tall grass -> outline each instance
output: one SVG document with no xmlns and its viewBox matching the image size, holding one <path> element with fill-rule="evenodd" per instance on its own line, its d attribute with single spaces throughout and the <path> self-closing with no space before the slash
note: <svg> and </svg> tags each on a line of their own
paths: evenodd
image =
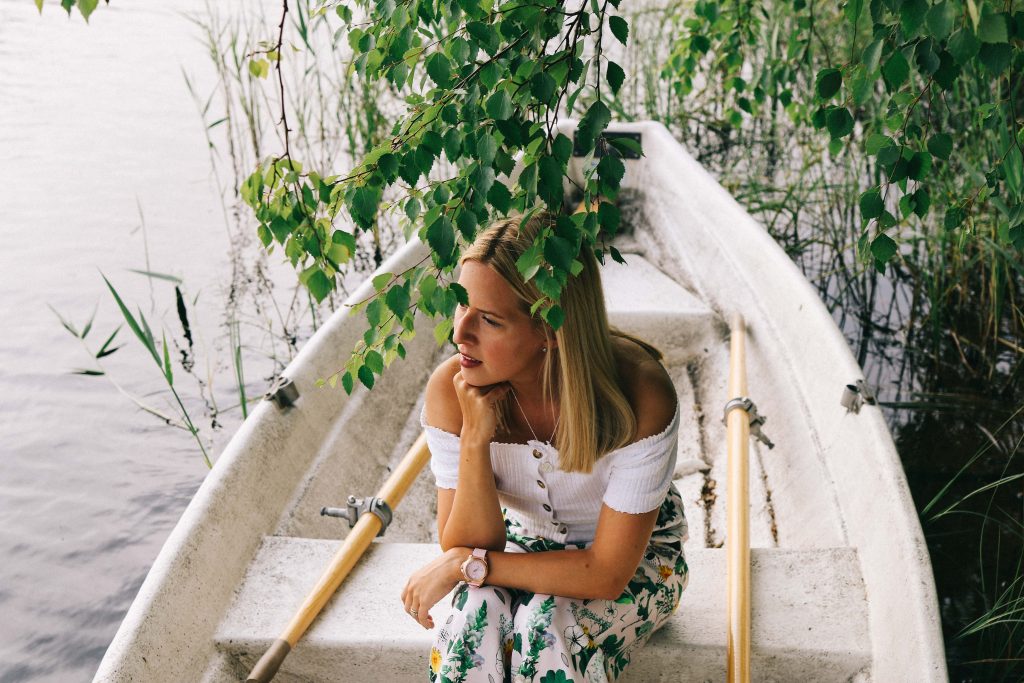
<svg viewBox="0 0 1024 683">
<path fill-rule="evenodd" d="M 206 74 L 181 73 L 195 106 L 210 162 L 211 177 L 221 202 L 221 220 L 229 243 L 230 269 L 220 286 L 225 295 L 218 305 L 222 322 L 210 336 L 189 321 L 198 296 L 190 301 L 183 295 L 184 284 L 179 278 L 153 270 L 143 210 L 138 206 L 144 245 L 144 266 L 131 271 L 148 278 L 150 299 L 147 316 L 139 307 L 134 314 L 109 280 L 107 290 L 136 339 L 159 366 L 163 382 L 178 414 L 168 414 L 125 390 L 102 364 L 102 359 L 124 347 L 112 345 L 116 331 L 97 352 L 85 343 L 93 317 L 82 332 L 55 310 L 63 326 L 82 342 L 94 365 L 76 373 L 105 378 L 137 406 L 165 423 L 191 432 L 205 463 L 210 467 L 212 435 L 223 427 L 223 414 L 237 410 L 244 421 L 252 410 L 253 385 L 269 385 L 294 358 L 300 346 L 347 297 L 349 284 L 363 280 L 399 243 L 401 233 L 394 224 L 384 220 L 378 230 L 361 237 L 349 271 L 341 274 L 338 291 L 319 305 L 296 280 L 285 258 L 266 252 L 256 239 L 248 208 L 241 203 L 237 188 L 262 158 L 282 146 L 281 132 L 274 124 L 283 103 L 273 84 L 250 73 L 249 58 L 276 29 L 276 17 L 260 15 L 258 7 L 246 5 L 228 16 L 217 3 L 207 2 L 204 13 L 188 16 L 209 58 Z M 346 62 L 345 34 L 336 34 L 323 16 L 310 21 L 310 2 L 294 3 L 286 40 L 301 49 L 288 51 L 282 64 L 289 72 L 285 106 L 294 129 L 291 146 L 309 168 L 327 172 L 351 164 L 354 157 L 375 146 L 390 129 L 384 103 L 398 99 L 356 79 Z M 226 375 L 238 404 L 220 407 L 215 389 Z M 175 311 L 180 328 L 172 330 L 155 322 L 163 318 L 161 311 Z M 192 389 L 182 386 L 180 374 L 192 377 Z M 226 364 L 217 357 L 224 346 L 228 357 Z M 212 81 L 212 89 L 198 85 Z"/>
<path fill-rule="evenodd" d="M 1021 404 L 992 432 L 978 425 L 986 439 L 922 509 L 921 514 L 927 528 L 939 537 L 954 542 L 957 559 L 973 569 L 971 579 L 965 587 L 973 610 L 954 610 L 957 629 L 949 637 L 956 655 L 955 671 L 966 677 L 987 677 L 992 680 L 1020 680 L 1024 667 L 1024 523 L 1021 482 L 1024 478 L 1024 469 L 1018 456 L 1024 443 L 1024 429 L 1021 425 L 1024 408 Z"/>
</svg>

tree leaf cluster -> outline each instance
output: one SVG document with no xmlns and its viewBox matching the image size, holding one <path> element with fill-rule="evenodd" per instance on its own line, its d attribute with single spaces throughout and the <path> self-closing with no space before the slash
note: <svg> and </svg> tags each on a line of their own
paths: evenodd
<svg viewBox="0 0 1024 683">
<path fill-rule="evenodd" d="M 565 316 L 558 302 L 567 280 L 582 271 L 581 250 L 622 259 L 605 241 L 619 230 L 620 215 L 614 204 L 626 168 L 616 150 L 630 145 L 619 141 L 607 148 L 601 136 L 613 117 L 602 93 L 617 92 L 626 78 L 622 67 L 603 56 L 602 34 L 625 45 L 629 39 L 629 22 L 615 13 L 619 0 L 585 3 L 579 8 L 557 0 L 490 2 L 459 0 L 362 2 L 321 4 L 319 14 L 335 13 L 346 25 L 353 77 L 386 84 L 403 98 L 406 111 L 394 121 L 390 134 L 343 174 L 305 170 L 292 157 L 267 160 L 242 183 L 241 196 L 256 214 L 260 241 L 268 248 L 280 247 L 317 301 L 329 296 L 361 233 L 374 231 L 384 212 L 395 212 L 406 221 L 408 237 L 415 233 L 430 249 L 430 261 L 383 279 L 374 295 L 354 308 L 366 317 L 367 329 L 344 369 L 324 381 L 351 390 L 357 378 L 367 388 L 396 357 L 404 357 L 404 342 L 413 337 L 416 311 L 440 320 L 433 329 L 439 345 L 448 340 L 459 291 L 451 276 L 464 248 L 493 220 L 514 213 L 527 220 L 544 208 L 559 216 L 553 226 L 544 229 L 517 265 L 526 279 L 534 279 L 543 296 L 531 309 L 557 330 Z M 570 216 L 564 209 L 568 167 L 573 154 L 582 155 L 586 172 L 575 190 L 589 209 Z M 558 113 L 585 101 L 575 141 L 557 130 Z"/>
<path fill-rule="evenodd" d="M 881 270 L 899 254 L 895 234 L 909 224 L 970 231 L 974 220 L 996 221 L 1005 246 L 1016 246 L 1024 230 L 1018 209 L 1024 199 L 1024 138 L 1020 108 L 1024 62 L 1024 7 L 1011 3 L 965 0 L 850 0 L 843 6 L 840 24 L 832 24 L 808 2 L 797 0 L 792 6 L 785 51 L 753 65 L 754 82 L 750 85 L 738 77 L 740 65 L 750 64 L 769 9 L 765 3 L 697 2 L 663 72 L 679 96 L 689 95 L 695 82 L 712 80 L 734 96 L 735 105 L 721 114 L 724 126 L 739 126 L 746 115 L 758 115 L 758 108 L 782 106 L 795 124 L 812 126 L 827 136 L 829 154 L 838 157 L 849 143 L 858 144 L 870 158 L 875 184 L 864 188 L 859 202 L 863 227 L 857 249 L 861 260 Z M 944 178 L 966 175 L 974 180 L 955 194 L 935 195 L 937 173 Z M 801 72 L 816 59 L 813 52 L 820 43 L 830 64 L 817 69 L 812 83 L 806 85 Z M 989 168 L 977 170 L 974 161 L 980 144 L 988 149 Z M 751 90 L 752 99 L 740 104 L 739 93 Z M 986 99 L 977 104 L 971 94 L 981 92 Z"/>
<path fill-rule="evenodd" d="M 60 0 L 61 7 L 70 15 L 73 8 L 77 7 L 82 16 L 87 22 L 99 4 L 99 0 Z M 42 13 L 44 4 L 44 0 L 33 0 L 39 12 Z M 104 4 L 109 4 L 109 0 L 104 0 Z"/>
<path fill-rule="evenodd" d="M 885 232 L 912 219 L 926 220 L 933 204 L 929 182 L 935 172 L 948 172 L 948 165 L 957 162 L 957 142 L 966 143 L 964 132 L 952 124 L 960 113 L 948 105 L 961 101 L 960 93 L 965 84 L 990 83 L 996 95 L 1007 85 L 1012 92 L 1020 83 L 1010 75 L 1013 66 L 1019 74 L 1024 65 L 1024 12 L 1008 12 L 1004 3 L 913 0 L 901 3 L 873 1 L 868 3 L 849 3 L 846 14 L 854 39 L 865 33 L 866 46 L 839 68 L 819 70 L 815 124 L 826 129 L 834 141 L 852 135 L 855 113 L 862 124 L 865 152 L 874 160 L 878 183 L 862 193 L 860 205 L 864 229 L 858 247 L 863 259 L 872 259 L 879 271 L 898 254 L 895 241 Z M 941 198 L 942 228 L 956 230 L 971 218 L 973 207 L 1002 192 L 1011 202 L 1007 208 L 1020 206 L 1024 197 L 1020 137 L 1022 121 L 1009 101 L 1003 117 L 991 118 L 999 107 L 994 101 L 977 128 L 1008 127 L 1011 135 L 995 149 L 993 164 L 983 186 L 970 187 L 959 196 Z M 872 112 L 877 101 L 883 106 Z"/>
</svg>

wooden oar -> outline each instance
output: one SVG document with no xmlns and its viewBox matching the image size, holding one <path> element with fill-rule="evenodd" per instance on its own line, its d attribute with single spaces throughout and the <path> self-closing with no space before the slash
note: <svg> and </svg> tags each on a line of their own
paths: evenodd
<svg viewBox="0 0 1024 683">
<path fill-rule="evenodd" d="M 374 514 L 366 513 L 360 515 L 356 524 L 349 534 L 314 588 L 280 636 L 261 658 L 246 679 L 247 683 L 267 683 L 273 679 L 285 658 L 332 596 L 379 532 L 383 522 Z M 425 433 L 421 433 L 401 462 L 384 483 L 378 494 L 393 511 L 397 506 L 430 458 L 430 453 L 426 443 Z"/>
<path fill-rule="evenodd" d="M 731 320 L 730 363 L 728 390 L 730 401 L 726 408 L 728 458 L 727 467 L 727 680 L 731 683 L 748 683 L 750 679 L 750 571 L 749 526 L 749 476 L 748 447 L 750 431 L 748 411 L 741 406 L 732 407 L 732 401 L 746 397 L 747 388 L 745 364 L 745 324 L 741 314 L 734 313 Z"/>
</svg>

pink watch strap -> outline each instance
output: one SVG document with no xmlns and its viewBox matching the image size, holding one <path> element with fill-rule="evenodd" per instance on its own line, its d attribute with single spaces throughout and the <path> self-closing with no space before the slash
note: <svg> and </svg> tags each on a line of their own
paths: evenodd
<svg viewBox="0 0 1024 683">
<path fill-rule="evenodd" d="M 484 560 L 488 549 L 475 548 L 472 553 L 472 557 L 473 556 Z"/>
</svg>

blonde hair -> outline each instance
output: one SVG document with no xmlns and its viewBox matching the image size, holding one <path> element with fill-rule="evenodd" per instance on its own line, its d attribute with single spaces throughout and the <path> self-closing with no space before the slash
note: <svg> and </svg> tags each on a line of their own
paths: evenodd
<svg viewBox="0 0 1024 683">
<path fill-rule="evenodd" d="M 590 473 L 598 457 L 634 441 L 637 429 L 636 415 L 621 388 L 611 340 L 612 335 L 635 341 L 660 362 L 663 354 L 650 344 L 609 326 L 597 260 L 588 246 L 578 255 L 584 269 L 564 285 L 559 303 L 564 313 L 564 322 L 555 332 L 537 312 L 532 316 L 534 324 L 549 342 L 542 373 L 542 395 L 546 404 L 553 403 L 556 385 L 559 390 L 559 417 L 554 443 L 560 454 L 560 468 L 567 472 Z M 498 220 L 478 235 L 471 246 L 464 251 L 459 264 L 471 259 L 490 266 L 511 286 L 527 315 L 532 304 L 543 296 L 534 279 L 526 283 L 515 264 L 542 230 L 554 228 L 556 218 L 546 211 L 533 216 L 520 228 L 521 217 Z M 515 404 L 510 393 L 496 403 L 498 430 L 507 431 Z M 559 342 L 553 349 L 549 343 L 553 336 Z"/>
</svg>

